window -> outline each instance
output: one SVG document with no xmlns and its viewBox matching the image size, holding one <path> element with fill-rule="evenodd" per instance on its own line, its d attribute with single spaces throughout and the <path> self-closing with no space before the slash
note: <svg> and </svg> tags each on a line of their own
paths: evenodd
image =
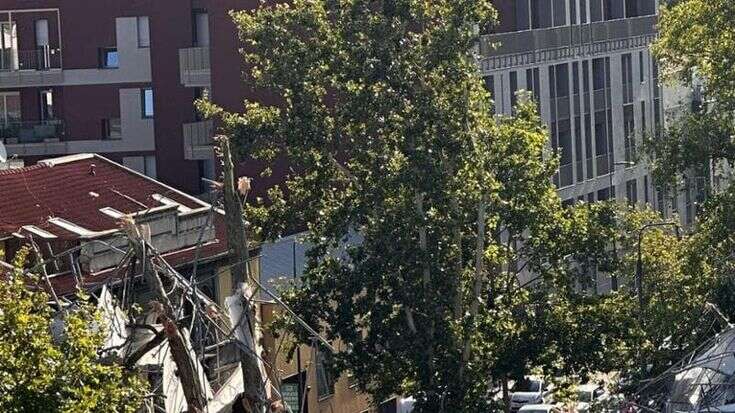
<svg viewBox="0 0 735 413">
<path fill-rule="evenodd" d="M 137 19 L 138 48 L 145 48 L 150 47 L 150 39 L 149 20 L 148 16 L 138 16 Z"/>
<path fill-rule="evenodd" d="M 516 1 L 516 24 L 517 30 L 527 30 L 530 28 L 529 23 L 529 18 L 530 14 L 529 5 L 528 1 Z"/>
<path fill-rule="evenodd" d="M 50 67 L 49 33 L 48 21 L 47 19 L 40 19 L 35 21 L 35 26 L 36 56 L 37 60 L 35 63 L 35 68 L 39 70 L 44 70 Z"/>
<path fill-rule="evenodd" d="M 110 118 L 102 120 L 102 135 L 103 139 L 112 140 L 116 140 L 121 139 L 121 123 L 120 118 Z"/>
<path fill-rule="evenodd" d="M 624 123 L 623 121 L 624 131 L 625 161 L 629 162 L 634 161 L 636 157 L 635 127 L 633 104 L 623 106 Z"/>
<path fill-rule="evenodd" d="M 641 115 L 641 131 L 644 136 L 647 134 L 647 129 L 646 108 L 646 103 L 643 99 L 640 103 Z"/>
<path fill-rule="evenodd" d="M 518 90 L 517 71 L 511 71 L 509 76 L 510 84 L 510 90 L 511 110 L 515 111 L 517 103 L 517 96 L 516 94 Z"/>
<path fill-rule="evenodd" d="M 534 29 L 543 28 L 547 28 L 552 26 L 552 17 L 551 2 L 548 0 L 531 0 L 531 28 Z"/>
<path fill-rule="evenodd" d="M 334 383 L 335 381 L 330 370 L 331 358 L 331 353 L 326 352 L 321 349 L 317 349 L 317 361 L 316 365 L 317 385 L 317 395 L 319 400 L 330 396 L 334 394 Z"/>
<path fill-rule="evenodd" d="M 623 103 L 631 103 L 633 100 L 633 82 L 632 73 L 633 75 L 632 66 L 632 55 L 630 53 L 622 55 L 622 74 L 623 96 Z"/>
<path fill-rule="evenodd" d="M 119 68 L 119 59 L 118 52 L 116 48 L 104 48 L 100 50 L 100 67 L 108 69 L 113 68 Z"/>
<path fill-rule="evenodd" d="M 535 68 L 531 69 L 526 69 L 526 90 L 530 91 L 537 105 L 540 104 L 540 79 L 539 68 Z"/>
<path fill-rule="evenodd" d="M 644 185 L 643 191 L 644 195 L 644 201 L 647 205 L 650 201 L 649 196 L 649 188 L 648 175 L 645 175 L 644 177 L 644 181 L 643 185 Z"/>
<path fill-rule="evenodd" d="M 154 115 L 154 106 L 153 91 L 151 88 L 141 89 L 142 107 L 142 116 L 145 118 L 152 118 Z"/>
<path fill-rule="evenodd" d="M 638 202 L 637 201 L 637 179 L 633 179 L 626 182 L 626 195 L 628 202 L 631 206 Z"/>
<path fill-rule="evenodd" d="M 490 96 L 493 101 L 493 106 L 491 110 L 491 113 L 496 113 L 495 95 L 497 94 L 495 92 L 494 77 L 491 75 L 489 76 L 484 77 L 484 84 L 485 88 L 490 94 Z"/>
<path fill-rule="evenodd" d="M 642 51 L 640 51 L 639 54 L 639 79 L 640 83 L 644 83 L 645 82 L 644 61 L 644 55 Z"/>
<path fill-rule="evenodd" d="M 194 24 L 194 28 L 193 32 L 194 36 L 193 42 L 195 46 L 200 47 L 205 47 L 209 46 L 210 42 L 209 33 L 209 25 L 208 12 L 199 11 L 194 13 L 193 22 Z"/>
<path fill-rule="evenodd" d="M 54 119 L 54 115 L 53 94 L 52 90 L 42 90 L 40 93 L 40 110 L 41 120 L 50 120 Z"/>
<path fill-rule="evenodd" d="M 605 66 L 603 58 L 598 58 L 593 60 L 592 68 L 593 86 L 594 91 L 601 90 L 605 88 L 606 81 Z"/>
<path fill-rule="evenodd" d="M 553 26 L 566 26 L 566 0 L 553 0 Z"/>
</svg>

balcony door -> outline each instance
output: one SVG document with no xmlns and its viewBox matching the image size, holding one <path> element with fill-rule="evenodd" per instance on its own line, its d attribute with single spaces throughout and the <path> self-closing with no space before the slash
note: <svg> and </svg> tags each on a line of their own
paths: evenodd
<svg viewBox="0 0 735 413">
<path fill-rule="evenodd" d="M 17 138 L 21 127 L 21 113 L 20 96 L 19 92 L 0 92 L 0 141 L 9 138 Z"/>
<path fill-rule="evenodd" d="M 6 125 L 19 122 L 21 118 L 21 111 L 20 96 L 19 92 L 0 92 L 0 123 Z"/>
<path fill-rule="evenodd" d="M 0 23 L 0 70 L 18 70 L 17 36 L 16 30 L 16 26 L 14 22 L 5 21 Z"/>
<path fill-rule="evenodd" d="M 39 70 L 44 70 L 49 68 L 50 64 L 49 30 L 48 19 L 40 19 L 35 21 L 35 31 L 36 53 L 36 57 L 35 68 Z"/>
</svg>

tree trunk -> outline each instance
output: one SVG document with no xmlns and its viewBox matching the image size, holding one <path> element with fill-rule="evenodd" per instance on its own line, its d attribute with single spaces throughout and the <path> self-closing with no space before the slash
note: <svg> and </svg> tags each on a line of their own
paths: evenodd
<svg viewBox="0 0 735 413">
<path fill-rule="evenodd" d="M 250 283 L 249 262 L 249 246 L 246 227 L 243 217 L 243 205 L 238 191 L 234 168 L 234 162 L 228 137 L 220 136 L 218 140 L 223 168 L 223 181 L 224 203 L 229 247 L 232 254 L 232 269 L 233 285 L 241 301 L 242 309 L 240 320 L 231 319 L 232 323 L 238 325 L 243 343 L 249 350 L 241 352 L 244 381 L 244 394 L 247 408 L 253 412 L 265 412 L 268 405 L 263 377 L 260 367 L 261 363 L 257 356 L 258 347 L 255 342 L 256 330 L 256 319 L 248 299 L 254 289 L 248 287 Z M 246 192 L 243 197 L 248 197 Z"/>
</svg>

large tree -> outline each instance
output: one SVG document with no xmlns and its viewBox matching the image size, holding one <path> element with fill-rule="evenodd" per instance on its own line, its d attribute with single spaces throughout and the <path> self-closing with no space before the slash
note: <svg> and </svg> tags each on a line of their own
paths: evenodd
<svg viewBox="0 0 735 413">
<path fill-rule="evenodd" d="M 31 275 L 25 275 L 21 268 L 28 250 L 24 248 L 15 261 L 16 269 L 2 276 L 0 283 L 0 412 L 82 412 L 86 413 L 109 412 L 135 412 L 140 406 L 145 393 L 145 386 L 135 373 L 127 372 L 120 364 L 102 362 L 98 354 L 105 338 L 104 325 L 93 307 L 80 300 L 77 308 L 66 315 L 60 335 L 55 336 L 52 330 L 54 311 L 49 305 L 50 296 L 41 289 L 42 284 Z"/>
<path fill-rule="evenodd" d="M 555 372 L 590 370 L 608 339 L 617 339 L 612 319 L 602 334 L 577 335 L 589 350 L 580 352 L 568 339 L 560 346 L 554 328 L 562 324 L 579 333 L 567 320 L 583 317 L 580 329 L 599 325 L 573 304 L 573 300 L 589 306 L 598 304 L 578 294 L 572 256 L 594 246 L 605 249 L 604 231 L 596 237 L 574 232 L 600 214 L 563 209 L 551 180 L 558 164 L 547 151 L 548 135 L 531 102 L 519 105 L 513 118 L 493 118 L 492 103 L 479 74 L 475 52 L 478 38 L 476 22 L 493 20 L 494 13 L 489 0 L 439 0 L 428 2 L 408 0 L 295 0 L 286 4 L 233 13 L 244 47 L 249 80 L 281 98 L 276 106 L 247 101 L 242 114 L 225 113 L 212 105 L 201 105 L 208 115 L 221 118 L 243 154 L 267 160 L 286 159 L 292 166 L 284 188 L 274 188 L 263 206 L 248 209 L 252 224 L 265 237 L 276 237 L 288 228 L 306 228 L 310 248 L 302 282 L 283 297 L 309 323 L 320 326 L 330 340 L 339 340 L 348 350 L 335 355 L 336 368 L 352 370 L 360 388 L 379 400 L 394 393 L 415 396 L 419 412 L 470 411 L 487 408 L 489 393 L 499 379 L 520 378 L 532 365 Z M 345 241 L 357 232 L 359 241 L 345 245 Z"/>
<path fill-rule="evenodd" d="M 735 69 L 732 63 L 735 56 L 735 3 L 727 0 L 680 0 L 661 8 L 659 23 L 659 37 L 653 46 L 653 51 L 661 69 L 662 78 L 667 82 L 674 82 L 674 87 L 691 87 L 697 95 L 691 108 L 680 113 L 673 119 L 667 119 L 667 129 L 648 140 L 649 152 L 655 179 L 660 186 L 672 188 L 679 188 L 682 175 L 704 179 L 700 184 L 707 194 L 713 192 L 712 182 L 716 189 L 728 183 L 717 181 L 717 175 L 722 175 L 721 166 L 731 167 L 735 161 L 735 142 L 732 137 L 735 133 Z"/>
</svg>

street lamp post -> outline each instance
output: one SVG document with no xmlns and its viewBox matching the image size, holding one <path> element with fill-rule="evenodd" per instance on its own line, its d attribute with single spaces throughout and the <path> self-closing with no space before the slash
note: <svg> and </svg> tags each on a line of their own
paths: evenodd
<svg viewBox="0 0 735 413">
<path fill-rule="evenodd" d="M 644 297 L 643 290 L 643 274 L 642 251 L 641 245 L 642 241 L 642 236 L 645 230 L 652 227 L 673 226 L 675 230 L 677 238 L 681 239 L 679 224 L 675 222 L 661 222 L 657 223 L 650 223 L 645 225 L 638 230 L 637 260 L 636 263 L 636 287 L 639 303 L 639 318 L 642 326 L 643 320 Z"/>
</svg>

